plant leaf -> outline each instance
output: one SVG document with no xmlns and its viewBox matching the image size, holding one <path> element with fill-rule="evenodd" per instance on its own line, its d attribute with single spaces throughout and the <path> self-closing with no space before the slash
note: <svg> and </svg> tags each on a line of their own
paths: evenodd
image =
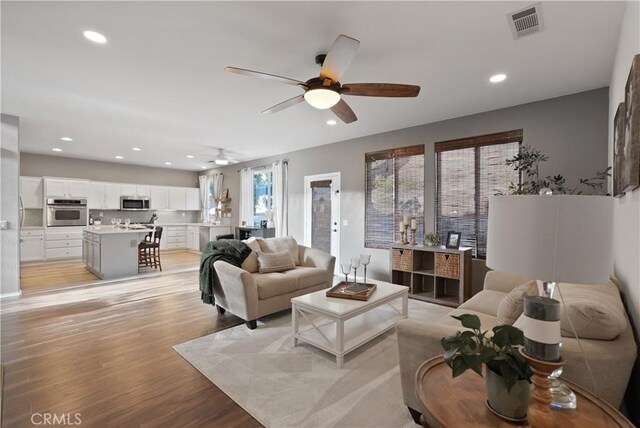
<svg viewBox="0 0 640 428">
<path fill-rule="evenodd" d="M 470 314 L 462 314 L 459 316 L 451 316 L 455 319 L 461 321 L 463 327 L 475 330 L 479 330 L 481 326 L 481 322 L 478 316 Z"/>
</svg>

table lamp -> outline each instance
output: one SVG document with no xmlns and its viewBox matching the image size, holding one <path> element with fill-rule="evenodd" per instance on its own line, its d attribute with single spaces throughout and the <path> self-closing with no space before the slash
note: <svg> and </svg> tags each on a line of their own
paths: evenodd
<svg viewBox="0 0 640 428">
<path fill-rule="evenodd" d="M 613 199 L 607 196 L 565 195 L 518 195 L 514 196 L 493 196 L 489 198 L 489 206 L 486 266 L 492 269 L 530 277 L 543 281 L 544 292 L 550 300 L 558 282 L 590 284 L 605 284 L 613 271 L 612 247 L 613 213 Z M 572 409 L 576 407 L 575 394 L 567 387 L 556 379 L 561 373 L 561 367 L 550 376 L 550 383 L 551 407 Z M 543 338 L 559 337 L 560 320 L 550 320 L 558 330 L 555 334 L 533 334 L 545 342 L 538 348 L 542 357 L 553 354 L 554 340 Z M 545 298 L 539 298 L 541 305 Z M 542 318 L 534 320 L 539 324 Z M 541 345 L 532 340 L 534 345 Z"/>
</svg>

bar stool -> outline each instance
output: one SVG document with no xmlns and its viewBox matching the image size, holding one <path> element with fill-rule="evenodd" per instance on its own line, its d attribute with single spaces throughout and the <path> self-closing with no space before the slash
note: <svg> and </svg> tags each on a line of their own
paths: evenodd
<svg viewBox="0 0 640 428">
<path fill-rule="evenodd" d="M 139 267 L 151 267 L 162 270 L 160 256 L 160 244 L 163 228 L 158 226 L 145 237 L 143 241 L 138 244 L 138 259 Z"/>
</svg>

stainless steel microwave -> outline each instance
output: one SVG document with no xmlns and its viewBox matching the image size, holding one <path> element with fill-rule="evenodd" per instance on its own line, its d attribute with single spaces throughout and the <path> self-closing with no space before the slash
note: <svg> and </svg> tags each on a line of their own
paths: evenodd
<svg viewBox="0 0 640 428">
<path fill-rule="evenodd" d="M 143 196 L 121 196 L 120 201 L 120 210 L 127 211 L 148 211 L 150 208 L 150 201 L 149 197 Z"/>
</svg>

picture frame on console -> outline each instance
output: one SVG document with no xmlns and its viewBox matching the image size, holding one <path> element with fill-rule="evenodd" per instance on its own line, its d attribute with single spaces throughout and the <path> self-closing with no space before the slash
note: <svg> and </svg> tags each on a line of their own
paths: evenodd
<svg viewBox="0 0 640 428">
<path fill-rule="evenodd" d="M 461 237 L 461 232 L 448 231 L 447 238 L 445 247 L 448 248 L 455 249 L 459 249 L 460 245 Z"/>
<path fill-rule="evenodd" d="M 614 119 L 614 123 L 613 144 L 614 156 L 613 160 L 614 164 L 613 178 L 613 196 L 620 197 L 625 193 L 622 189 L 624 168 L 625 127 L 625 103 L 623 102 L 618 105 Z"/>
</svg>

